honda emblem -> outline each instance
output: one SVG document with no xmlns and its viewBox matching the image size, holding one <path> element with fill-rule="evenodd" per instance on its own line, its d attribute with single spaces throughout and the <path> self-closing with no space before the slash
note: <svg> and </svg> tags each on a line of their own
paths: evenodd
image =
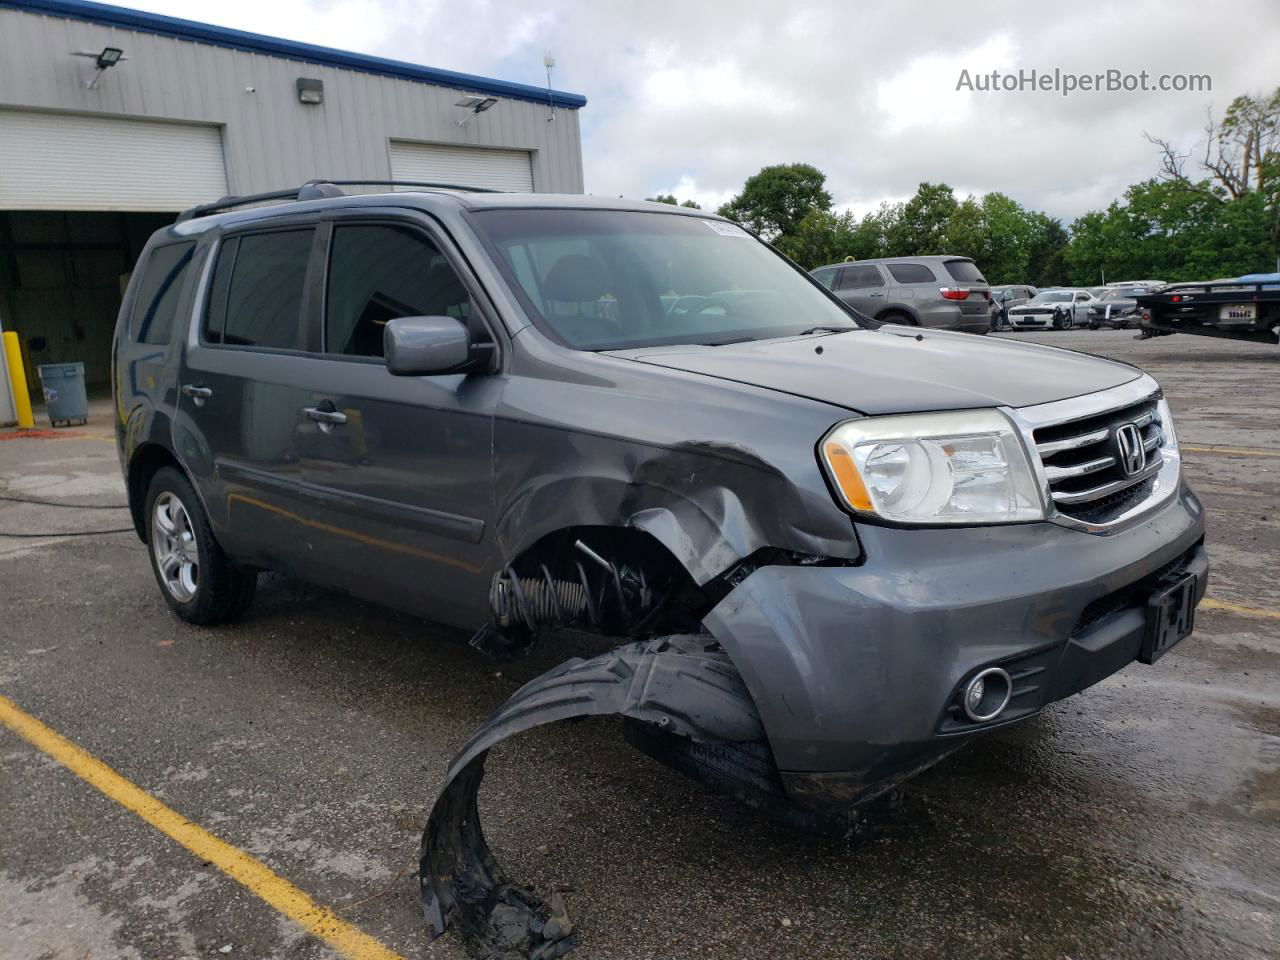
<svg viewBox="0 0 1280 960">
<path fill-rule="evenodd" d="M 1130 422 L 1119 426 L 1114 433 L 1119 464 L 1127 479 L 1140 474 L 1146 465 L 1146 453 L 1140 431 L 1136 424 Z"/>
</svg>

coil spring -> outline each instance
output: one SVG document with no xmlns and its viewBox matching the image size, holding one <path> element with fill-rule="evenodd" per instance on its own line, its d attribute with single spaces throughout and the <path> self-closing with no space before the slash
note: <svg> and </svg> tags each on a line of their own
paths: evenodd
<svg viewBox="0 0 1280 960">
<path fill-rule="evenodd" d="M 510 569 L 493 581 L 490 596 L 490 603 L 495 622 L 504 627 L 519 623 L 525 626 L 565 626 L 590 622 L 591 605 L 586 586 L 580 582 L 551 578 L 544 567 L 544 578 L 518 577 Z"/>
<path fill-rule="evenodd" d="M 579 540 L 574 542 L 574 549 L 589 561 L 598 583 L 594 583 L 582 561 L 574 562 L 574 578 L 556 577 L 545 563 L 538 566 L 539 576 L 521 576 L 510 566 L 494 578 L 490 593 L 490 604 L 495 623 L 502 628 L 517 626 L 532 629 L 542 626 L 562 627 L 575 626 L 596 629 L 611 627 L 624 632 L 641 625 L 664 604 L 670 593 L 658 600 L 650 588 L 643 571 L 618 566 Z"/>
</svg>

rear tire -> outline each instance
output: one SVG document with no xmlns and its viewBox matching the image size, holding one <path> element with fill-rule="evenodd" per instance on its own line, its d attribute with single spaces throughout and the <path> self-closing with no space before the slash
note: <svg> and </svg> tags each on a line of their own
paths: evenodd
<svg viewBox="0 0 1280 960">
<path fill-rule="evenodd" d="M 181 472 L 172 467 L 163 467 L 153 477 L 146 497 L 144 519 L 152 569 L 164 600 L 180 619 L 196 625 L 209 626 L 229 621 L 241 615 L 250 606 L 256 590 L 257 574 L 237 567 L 225 554 L 214 536 L 206 514 L 191 484 Z"/>
</svg>

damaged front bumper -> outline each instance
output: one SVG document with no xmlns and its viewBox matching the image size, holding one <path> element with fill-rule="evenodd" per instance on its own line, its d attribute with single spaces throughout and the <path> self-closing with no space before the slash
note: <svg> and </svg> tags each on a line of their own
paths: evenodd
<svg viewBox="0 0 1280 960">
<path fill-rule="evenodd" d="M 1208 567 L 1203 547 L 1204 520 L 1199 499 L 1186 487 L 1138 525 L 1104 536 L 1047 523 L 951 529 L 858 528 L 868 559 L 860 566 L 827 568 L 765 567 L 754 572 L 705 617 L 705 625 L 737 665 L 759 711 L 772 751 L 793 799 L 812 804 L 848 802 L 911 774 L 956 748 L 970 734 L 1018 720 L 1115 672 L 1137 658 L 1145 629 L 1147 597 L 1175 570 L 1197 573 L 1197 600 L 1205 591 Z M 1014 699 L 1000 718 L 985 724 L 964 723 L 952 709 L 964 681 L 989 665 L 1004 665 L 1015 679 Z"/>
<path fill-rule="evenodd" d="M 433 938 L 455 924 L 473 955 L 507 960 L 560 957 L 573 946 L 573 927 L 559 898 L 543 899 L 508 879 L 489 852 L 478 818 L 477 795 L 488 750 L 501 740 L 534 727 L 576 717 L 614 715 L 625 717 L 630 742 L 657 758 L 795 826 L 831 833 L 849 829 L 855 806 L 930 765 L 981 732 L 1025 718 L 1124 667 L 1137 658 L 1146 627 L 1145 600 L 1172 574 L 1195 576 L 1197 602 L 1208 583 L 1202 508 L 1185 486 L 1141 523 L 1105 536 L 1045 523 L 976 528 L 908 529 L 859 525 L 866 561 L 857 565 L 772 565 L 750 571 L 704 618 L 706 633 L 631 643 L 588 660 L 571 660 L 521 688 L 472 738 L 452 763 L 424 833 L 420 873 L 425 918 Z M 965 680 L 995 664 L 1014 678 L 1010 706 L 992 722 L 970 723 L 956 707 Z"/>
</svg>

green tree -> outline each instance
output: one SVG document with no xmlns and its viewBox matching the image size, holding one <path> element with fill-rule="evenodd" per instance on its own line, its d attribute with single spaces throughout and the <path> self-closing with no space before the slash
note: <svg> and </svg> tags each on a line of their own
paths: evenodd
<svg viewBox="0 0 1280 960">
<path fill-rule="evenodd" d="M 1031 227 L 1031 236 L 1027 252 L 1027 260 L 1023 281 L 1038 287 L 1045 287 L 1066 283 L 1067 271 L 1064 255 L 1071 237 L 1061 221 L 1039 211 L 1033 211 L 1028 214 Z"/>
<path fill-rule="evenodd" d="M 687 199 L 681 202 L 672 194 L 659 194 L 655 196 L 646 198 L 649 202 L 656 202 L 680 206 L 693 209 L 701 209 L 700 205 L 691 199 Z"/>
<path fill-rule="evenodd" d="M 888 233 L 887 244 L 893 256 L 918 256 L 944 253 L 943 241 L 951 218 L 959 206 L 951 187 L 943 183 L 921 182 L 914 196 L 900 209 Z"/>
<path fill-rule="evenodd" d="M 810 164 L 798 163 L 765 167 L 746 181 L 742 191 L 718 209 L 719 214 L 746 226 L 768 241 L 774 243 L 794 233 L 803 219 L 813 210 L 828 212 L 832 205 L 832 198 L 825 188 L 825 175 Z"/>
<path fill-rule="evenodd" d="M 1064 255 L 1074 283 L 1098 283 L 1104 270 L 1109 279 L 1155 278 L 1171 281 L 1214 279 L 1273 269 L 1276 251 L 1271 241 L 1272 216 L 1264 195 L 1253 189 L 1232 198 L 1227 191 L 1214 189 L 1212 182 L 1156 178 L 1129 187 L 1122 199 L 1112 202 L 1105 211 L 1088 212 L 1073 224 L 1071 241 Z"/>
</svg>

